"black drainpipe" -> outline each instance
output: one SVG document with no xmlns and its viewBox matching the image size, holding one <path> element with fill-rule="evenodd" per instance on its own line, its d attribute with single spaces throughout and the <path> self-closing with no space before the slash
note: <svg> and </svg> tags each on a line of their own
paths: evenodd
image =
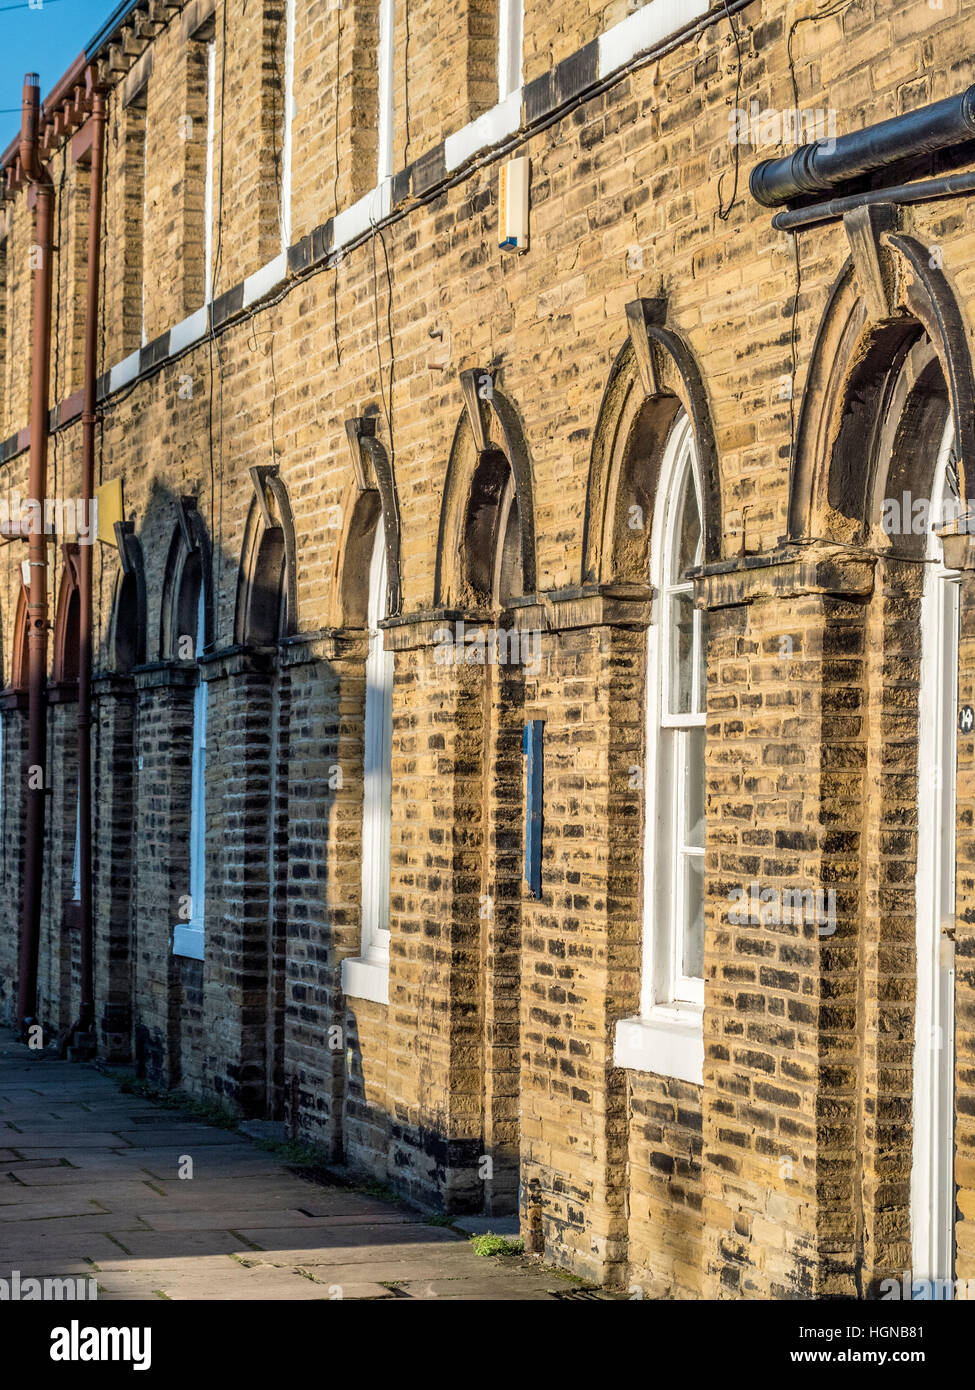
<svg viewBox="0 0 975 1390">
<path fill-rule="evenodd" d="M 771 208 L 798 198 L 832 191 L 838 185 L 907 158 L 955 146 L 975 137 L 975 85 L 962 93 L 836 139 L 821 140 L 802 146 L 785 157 L 763 161 L 753 168 L 749 180 L 751 195 L 761 204 Z"/>
</svg>

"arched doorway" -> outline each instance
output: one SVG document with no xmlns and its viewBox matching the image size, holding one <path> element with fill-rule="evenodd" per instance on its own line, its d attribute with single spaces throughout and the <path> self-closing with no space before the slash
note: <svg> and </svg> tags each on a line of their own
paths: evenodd
<svg viewBox="0 0 975 1390">
<path fill-rule="evenodd" d="M 250 864 L 242 891 L 247 904 L 244 916 L 254 937 L 248 944 L 253 984 L 248 1020 L 254 1052 L 262 1058 L 263 1103 L 256 1097 L 249 1106 L 271 1123 L 283 1123 L 286 1115 L 286 975 L 288 903 L 288 792 L 289 784 L 290 672 L 282 662 L 282 644 L 295 631 L 296 605 L 293 520 L 286 487 L 275 470 L 255 471 L 255 496 L 248 515 L 238 581 L 235 633 L 236 643 L 248 652 L 247 668 L 234 676 L 234 698 L 241 701 L 241 758 L 250 801 L 267 806 L 266 829 L 260 852 L 263 862 Z M 263 707 L 267 716 L 256 728 L 244 712 Z"/>
<path fill-rule="evenodd" d="M 975 386 L 966 327 L 946 276 L 913 237 L 891 232 L 880 239 L 879 254 L 890 272 L 890 292 L 878 300 L 861 293 L 862 267 L 851 260 L 836 282 L 820 326 L 804 391 L 790 489 L 790 540 L 805 547 L 837 545 L 871 573 L 864 604 L 862 681 L 855 691 L 863 783 L 851 832 L 860 848 L 857 886 L 847 899 L 856 914 L 857 982 L 856 1033 L 856 1140 L 846 1161 L 857 1210 L 849 1258 L 864 1292 L 875 1291 L 890 1273 L 911 1275 L 915 1297 L 951 1296 L 957 1185 L 963 1182 L 963 1165 L 954 1165 L 966 1109 L 967 1071 L 955 1065 L 955 1015 L 965 1017 L 970 989 L 965 973 L 952 973 L 957 891 L 959 930 L 969 919 L 967 875 L 955 870 L 968 849 L 955 803 L 971 793 L 961 790 L 959 744 L 970 762 L 972 734 L 958 724 L 959 680 L 973 684 L 959 637 L 960 598 L 968 578 L 950 570 L 939 531 L 970 504 L 970 466 L 975 454 Z"/>
<path fill-rule="evenodd" d="M 476 751 L 481 793 L 479 913 L 471 927 L 470 957 L 477 960 L 477 994 L 471 1005 L 480 1059 L 481 1151 L 479 1170 L 482 1212 L 493 1217 L 513 1216 L 519 1209 L 521 1162 L 522 905 L 528 889 L 525 873 L 526 760 L 525 751 L 526 711 L 541 658 L 541 631 L 530 631 L 523 620 L 536 584 L 531 472 L 525 442 L 514 408 L 495 390 L 485 403 L 471 401 L 455 432 L 442 509 L 435 592 L 438 609 L 451 611 L 453 626 L 439 629 L 439 636 L 453 641 L 452 661 L 479 675 L 464 682 L 464 718 L 476 732 Z M 437 662 L 451 659 L 450 642 L 442 642 Z"/>
</svg>

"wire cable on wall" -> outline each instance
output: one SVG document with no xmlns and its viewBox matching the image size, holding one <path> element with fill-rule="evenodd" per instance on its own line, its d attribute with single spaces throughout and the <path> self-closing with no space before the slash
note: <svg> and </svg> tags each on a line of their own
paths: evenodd
<svg viewBox="0 0 975 1390">
<path fill-rule="evenodd" d="M 793 252 L 795 268 L 796 285 L 791 318 L 791 358 L 790 407 L 790 474 L 795 463 L 796 431 L 795 396 L 798 371 L 799 329 L 798 321 L 802 276 L 802 271 L 798 228 L 793 234 Z M 800 25 L 831 17 L 847 9 L 856 0 L 842 0 L 828 9 L 794 19 L 787 37 L 787 54 L 793 98 L 793 108 L 798 123 L 799 101 L 799 90 L 793 48 L 794 35 Z"/>
<path fill-rule="evenodd" d="M 387 333 L 389 353 L 389 375 L 388 398 L 383 376 L 383 368 L 380 344 L 378 290 L 378 266 L 375 234 L 371 240 L 373 259 L 375 340 L 380 391 L 386 418 L 389 441 L 390 466 L 395 462 L 395 449 L 391 416 L 395 357 L 392 324 L 392 282 L 386 242 L 382 228 L 373 222 L 373 229 L 377 234 L 383 250 L 387 287 Z"/>
<path fill-rule="evenodd" d="M 724 205 L 721 190 L 726 171 L 723 171 L 718 181 L 718 192 L 719 206 L 717 214 L 720 220 L 727 221 L 737 198 L 740 170 L 740 140 L 736 135 L 733 148 L 733 161 L 734 177 L 731 198 L 727 206 Z M 742 53 L 738 28 L 728 4 L 728 0 L 724 0 L 724 10 L 732 30 L 736 48 L 736 75 L 735 108 L 736 114 L 740 109 L 740 97 L 742 77 Z"/>
</svg>

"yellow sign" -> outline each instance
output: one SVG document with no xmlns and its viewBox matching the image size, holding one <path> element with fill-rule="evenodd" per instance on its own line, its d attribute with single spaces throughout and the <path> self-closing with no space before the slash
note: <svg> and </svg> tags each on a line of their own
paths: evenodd
<svg viewBox="0 0 975 1390">
<path fill-rule="evenodd" d="M 121 478 L 117 478 L 101 485 L 96 491 L 97 515 L 97 538 L 101 543 L 116 546 L 115 523 L 124 520 L 122 484 Z"/>
</svg>

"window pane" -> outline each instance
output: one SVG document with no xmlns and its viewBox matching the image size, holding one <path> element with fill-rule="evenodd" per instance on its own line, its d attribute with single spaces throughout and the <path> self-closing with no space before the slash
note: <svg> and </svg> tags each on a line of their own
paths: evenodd
<svg viewBox="0 0 975 1390">
<path fill-rule="evenodd" d="M 701 522 L 691 469 L 687 468 L 685 474 L 677 518 L 677 528 L 674 536 L 672 584 L 686 581 L 688 569 L 700 563 L 699 551 L 701 539 Z"/>
<path fill-rule="evenodd" d="M 669 707 L 671 713 L 691 713 L 693 669 L 693 640 L 694 622 L 693 597 L 691 592 L 672 594 L 670 620 L 671 624 L 670 643 L 671 674 Z"/>
<path fill-rule="evenodd" d="M 690 847 L 704 849 L 705 783 L 704 752 L 705 748 L 705 728 L 697 727 L 684 731 L 685 745 L 683 763 L 683 796 L 684 814 L 683 845 Z"/>
<path fill-rule="evenodd" d="M 684 911 L 682 965 L 682 974 L 689 978 L 703 978 L 704 914 L 704 855 L 680 855 L 684 877 Z"/>
</svg>

